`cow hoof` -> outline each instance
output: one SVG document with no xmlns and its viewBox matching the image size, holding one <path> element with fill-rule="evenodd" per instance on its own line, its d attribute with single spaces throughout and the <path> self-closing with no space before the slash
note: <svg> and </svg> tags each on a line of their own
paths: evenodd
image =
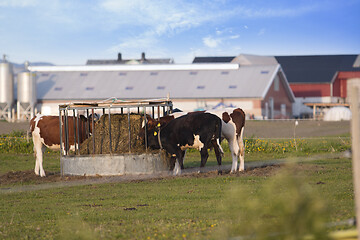
<svg viewBox="0 0 360 240">
<path fill-rule="evenodd" d="M 217 173 L 218 175 L 222 175 L 223 171 L 222 173 L 222 170 L 218 170 Z"/>
</svg>

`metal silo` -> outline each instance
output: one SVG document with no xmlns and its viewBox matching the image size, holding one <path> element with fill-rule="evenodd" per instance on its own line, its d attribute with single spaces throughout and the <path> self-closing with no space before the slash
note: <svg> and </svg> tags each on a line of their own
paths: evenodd
<svg viewBox="0 0 360 240">
<path fill-rule="evenodd" d="M 31 119 L 34 115 L 35 106 L 37 102 L 36 85 L 36 77 L 35 73 L 32 73 L 27 70 L 24 71 L 25 72 L 18 73 L 17 78 L 17 116 L 18 120 L 27 120 Z M 27 69 L 27 67 L 28 63 L 25 63 L 25 68 Z"/>
<path fill-rule="evenodd" d="M 4 55 L 2 64 L 1 62 L 0 65 L 0 119 L 4 119 L 8 121 L 12 120 L 12 115 L 14 99 L 14 81 L 13 68 L 12 64 L 7 62 L 6 59 L 5 55 Z"/>
</svg>

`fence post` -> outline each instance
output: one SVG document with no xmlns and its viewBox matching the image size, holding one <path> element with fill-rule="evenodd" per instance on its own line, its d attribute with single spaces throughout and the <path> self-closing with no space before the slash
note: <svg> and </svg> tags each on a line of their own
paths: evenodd
<svg viewBox="0 0 360 240">
<path fill-rule="evenodd" d="M 358 239 L 360 240 L 360 133 L 359 110 L 359 101 L 358 97 L 359 93 L 358 87 L 353 86 L 351 89 L 350 103 L 352 114 L 351 126 L 352 146 L 352 152 L 353 174 L 354 187 L 355 197 L 355 201 L 356 219 L 357 225 Z"/>
</svg>

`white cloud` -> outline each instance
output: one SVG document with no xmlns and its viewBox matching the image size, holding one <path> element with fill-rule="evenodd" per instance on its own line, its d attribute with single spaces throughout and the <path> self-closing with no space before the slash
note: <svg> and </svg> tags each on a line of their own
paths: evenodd
<svg viewBox="0 0 360 240">
<path fill-rule="evenodd" d="M 121 32 L 123 28 L 127 29 L 127 38 L 122 37 L 117 41 L 120 42 L 109 47 L 109 51 L 130 51 L 131 49 L 148 48 L 159 48 L 165 37 L 169 38 L 185 31 L 191 30 L 201 26 L 212 23 L 218 23 L 229 19 L 235 17 L 242 19 L 293 16 L 306 13 L 314 10 L 313 6 L 300 7 L 295 9 L 283 7 L 278 9 L 269 7 L 260 9 L 253 7 L 246 7 L 240 4 L 236 7 L 225 7 L 225 3 L 215 2 L 208 4 L 205 2 L 178 0 L 166 1 L 168 0 L 155 0 L 151 1 L 145 0 L 133 0 L 129 1 L 123 0 L 104 0 L 99 3 L 100 8 L 107 24 L 107 26 L 111 26 L 111 31 L 117 31 Z M 215 33 L 216 37 L 210 35 L 202 38 L 202 41 L 205 47 L 214 49 L 220 47 L 228 41 L 240 38 L 238 34 L 232 32 L 232 29 L 216 29 Z M 258 35 L 265 34 L 264 29 Z M 248 25 L 244 25 L 244 29 L 248 29 Z M 142 32 L 137 31 L 140 28 Z M 132 28 L 137 30 L 130 30 Z"/>
<path fill-rule="evenodd" d="M 199 25 L 205 21 L 209 20 L 211 16 L 200 14 L 202 11 L 199 5 L 188 3 L 181 1 L 176 1 L 154 0 L 152 1 L 142 0 L 122 1 L 114 0 L 106 0 L 99 5 L 106 11 L 113 14 L 109 17 L 117 19 L 115 21 L 119 26 L 124 25 L 138 25 L 147 26 L 154 30 L 155 33 L 161 35 L 183 30 Z"/>
<path fill-rule="evenodd" d="M 109 48 L 108 51 L 111 52 L 118 52 L 123 50 L 124 49 L 130 50 L 141 49 L 148 49 L 152 47 L 152 46 L 156 46 L 158 43 L 156 38 L 153 34 L 149 33 L 144 33 L 146 34 L 141 34 L 140 36 L 134 37 L 129 37 L 124 39 L 118 44 Z"/>
<path fill-rule="evenodd" d="M 213 38 L 210 36 L 206 37 L 203 38 L 203 43 L 206 44 L 204 45 L 210 48 L 214 48 L 218 47 L 219 43 L 220 45 L 222 41 L 221 39 L 217 39 Z"/>
<path fill-rule="evenodd" d="M 262 30 L 261 28 L 257 35 L 260 36 L 264 35 L 266 31 L 263 27 Z"/>
<path fill-rule="evenodd" d="M 135 31 L 128 30 L 133 33 L 125 38 L 119 39 L 119 43 L 109 48 L 109 51 L 121 50 L 126 51 L 137 48 L 160 48 L 161 42 L 164 41 L 164 37 L 170 38 L 185 31 L 201 26 L 208 22 L 217 21 L 223 13 L 209 9 L 199 3 L 195 3 L 178 0 L 169 1 L 163 0 L 155 0 L 151 1 L 143 0 L 121 1 L 113 0 L 107 0 L 100 3 L 101 8 L 108 13 L 107 19 L 111 19 L 113 28 L 116 29 L 129 28 L 134 27 Z M 214 40 L 209 39 L 205 42 L 211 46 L 215 45 Z M 141 32 L 137 31 L 140 27 L 143 31 Z"/>
<path fill-rule="evenodd" d="M 202 40 L 203 44 L 208 48 L 221 48 L 223 44 L 224 45 L 228 45 L 230 41 L 240 38 L 240 35 L 236 34 L 234 34 L 234 32 L 232 28 L 225 28 L 225 29 L 218 30 L 220 29 L 216 29 L 215 33 L 216 37 L 210 36 L 203 37 Z"/>
</svg>

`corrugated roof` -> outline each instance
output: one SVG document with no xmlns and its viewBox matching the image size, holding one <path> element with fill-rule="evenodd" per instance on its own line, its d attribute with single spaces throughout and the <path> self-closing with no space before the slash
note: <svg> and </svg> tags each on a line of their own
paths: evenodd
<svg viewBox="0 0 360 240">
<path fill-rule="evenodd" d="M 160 71 L 155 70 L 139 71 L 69 71 L 37 72 L 37 93 L 38 99 L 46 100 L 81 99 L 106 99 L 110 97 L 115 97 L 119 99 L 138 99 L 159 98 L 166 97 L 169 92 L 171 97 L 175 99 L 186 98 L 263 98 L 269 85 L 273 81 L 274 77 L 280 69 L 280 65 L 270 65 L 266 66 L 244 66 L 234 70 L 229 69 L 207 70 L 182 70 Z"/>
<path fill-rule="evenodd" d="M 222 57 L 195 57 L 193 61 L 193 63 L 229 63 L 236 57 L 234 56 L 224 56 Z"/>
<path fill-rule="evenodd" d="M 354 64 L 359 55 L 316 55 L 314 56 L 277 56 L 275 57 L 279 63 L 282 67 L 288 79 L 289 83 L 331 83 L 336 73 L 340 71 L 360 71 L 360 68 L 354 68 Z"/>
<path fill-rule="evenodd" d="M 231 56 L 225 57 L 227 56 L 219 57 L 195 57 L 193 61 L 193 63 L 235 63 L 239 64 L 243 66 L 248 65 L 267 65 L 278 64 L 277 60 L 274 57 L 270 56 L 264 56 L 248 54 L 241 54 L 237 56 Z"/>
<path fill-rule="evenodd" d="M 96 71 L 162 71 L 185 70 L 232 70 L 240 68 L 238 64 L 232 64 L 226 63 L 228 64 L 165 64 L 167 65 L 162 64 L 152 65 L 154 64 L 136 65 L 87 65 L 53 66 L 29 66 L 27 70 L 34 72 L 65 72 L 80 71 L 85 72 Z"/>
<path fill-rule="evenodd" d="M 237 63 L 241 65 L 241 66 L 248 65 L 273 65 L 271 64 L 277 65 L 278 63 L 276 59 L 274 57 L 270 56 L 264 56 L 245 54 L 241 54 L 233 59 L 231 62 L 232 63 Z"/>
<path fill-rule="evenodd" d="M 331 83 L 338 71 L 360 71 L 360 55 L 311 55 L 309 56 L 275 56 L 276 61 L 281 65 L 288 79 L 289 83 Z M 242 54 L 236 57 L 231 56 L 227 57 L 196 57 L 192 63 L 223 63 L 227 62 L 238 63 L 241 65 L 271 64 L 273 57 L 268 57 L 244 54 Z"/>
</svg>

